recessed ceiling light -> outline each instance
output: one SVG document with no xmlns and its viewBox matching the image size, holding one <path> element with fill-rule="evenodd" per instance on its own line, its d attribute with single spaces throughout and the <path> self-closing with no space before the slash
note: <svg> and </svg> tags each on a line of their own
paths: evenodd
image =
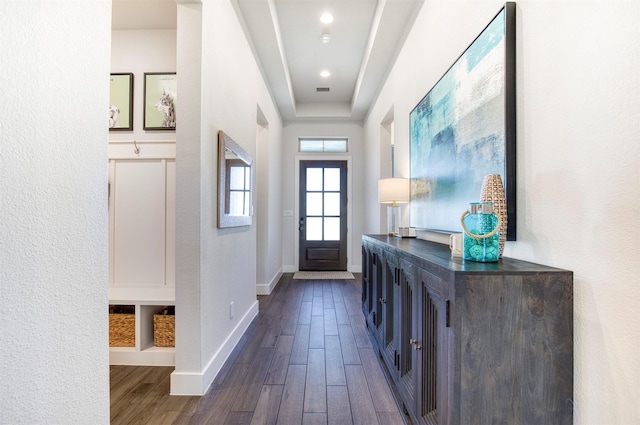
<svg viewBox="0 0 640 425">
<path fill-rule="evenodd" d="M 329 71 L 328 70 L 324 70 L 320 72 L 320 76 L 324 78 L 326 78 L 330 76 L 331 75 Z"/>
<path fill-rule="evenodd" d="M 320 20 L 323 24 L 329 24 L 333 22 L 334 18 L 330 13 L 323 13 L 325 14 L 321 15 Z"/>
</svg>

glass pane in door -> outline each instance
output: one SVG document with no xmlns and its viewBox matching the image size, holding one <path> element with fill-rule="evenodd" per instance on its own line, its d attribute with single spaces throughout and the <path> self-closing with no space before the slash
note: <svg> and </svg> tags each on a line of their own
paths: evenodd
<svg viewBox="0 0 640 425">
<path fill-rule="evenodd" d="M 324 193 L 324 216 L 340 216 L 340 193 L 331 192 L 333 193 Z"/>
<path fill-rule="evenodd" d="M 307 192 L 306 203 L 307 201 L 306 208 L 306 216 L 322 216 L 323 209 L 322 198 L 322 193 Z"/>
<path fill-rule="evenodd" d="M 329 241 L 335 241 L 340 240 L 340 217 L 326 217 L 324 220 L 324 240 Z"/>
<path fill-rule="evenodd" d="M 335 191 L 340 192 L 340 168 L 324 168 L 324 191 Z"/>
<path fill-rule="evenodd" d="M 307 168 L 307 176 L 306 191 L 323 191 L 323 168 Z"/>
<path fill-rule="evenodd" d="M 323 221 L 321 217 L 311 217 L 307 219 L 306 230 L 306 241 L 319 241 L 323 240 L 323 225 L 322 221 Z"/>
</svg>

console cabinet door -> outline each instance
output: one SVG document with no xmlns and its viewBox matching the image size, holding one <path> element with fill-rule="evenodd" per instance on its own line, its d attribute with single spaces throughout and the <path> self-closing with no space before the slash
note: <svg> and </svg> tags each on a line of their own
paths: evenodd
<svg viewBox="0 0 640 425">
<path fill-rule="evenodd" d="M 366 321 L 369 315 L 370 309 L 370 290 L 371 258 L 371 251 L 369 243 L 363 243 L 362 248 L 362 309 Z"/>
<path fill-rule="evenodd" d="M 383 303 L 383 267 L 382 250 L 374 247 L 372 251 L 372 273 L 371 277 L 372 287 L 372 308 L 371 319 L 373 326 L 372 331 L 379 345 L 382 346 L 383 336 Z"/>
<path fill-rule="evenodd" d="M 382 281 L 383 291 L 381 303 L 382 303 L 382 344 L 380 345 L 383 357 L 391 374 L 395 377 L 397 369 L 397 352 L 397 339 L 396 324 L 398 321 L 396 317 L 397 305 L 398 281 L 397 282 L 398 267 L 398 261 L 397 256 L 389 252 L 384 252 Z"/>
<path fill-rule="evenodd" d="M 417 337 L 417 326 L 418 298 L 415 271 L 414 265 L 402 259 L 399 260 L 400 308 L 400 312 L 399 316 L 400 324 L 400 332 L 398 345 L 399 363 L 399 368 L 398 389 L 404 399 L 406 409 L 413 413 L 415 404 L 415 386 L 417 369 L 415 368 L 413 351 L 414 342 Z"/>
<path fill-rule="evenodd" d="M 420 269 L 418 326 L 417 331 L 418 338 L 414 345 L 414 362 L 416 370 L 416 403 L 415 412 L 419 423 L 431 425 L 442 425 L 450 423 L 449 414 L 448 362 L 449 344 L 449 328 L 448 318 L 449 302 L 446 295 L 448 286 L 446 281 L 424 270 Z"/>
</svg>

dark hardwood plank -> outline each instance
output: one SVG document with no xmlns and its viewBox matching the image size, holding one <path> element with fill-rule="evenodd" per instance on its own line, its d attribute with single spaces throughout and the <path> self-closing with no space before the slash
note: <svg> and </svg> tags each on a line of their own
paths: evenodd
<svg viewBox="0 0 640 425">
<path fill-rule="evenodd" d="M 159 410 L 155 410 L 149 417 L 147 421 L 137 422 L 139 423 L 163 425 L 172 425 L 180 416 L 183 413 L 179 411 Z"/>
<path fill-rule="evenodd" d="M 328 285 L 328 289 L 325 289 L 322 296 L 323 296 L 323 303 L 324 309 L 333 309 L 334 307 L 334 303 L 332 287 Z"/>
<path fill-rule="evenodd" d="M 342 386 L 328 386 L 327 389 L 328 419 L 328 425 L 351 425 L 353 424 L 350 404 L 348 392 L 346 385 Z"/>
<path fill-rule="evenodd" d="M 264 385 L 262 387 L 260 396 L 254 413 L 252 418 L 251 425 L 275 425 L 277 420 L 279 408 L 282 397 L 284 385 Z"/>
<path fill-rule="evenodd" d="M 312 315 L 317 316 L 321 316 L 323 315 L 324 305 L 324 301 L 322 293 L 322 289 L 320 287 L 320 294 L 318 295 L 314 295 L 312 303 Z"/>
<path fill-rule="evenodd" d="M 304 406 L 303 412 L 327 412 L 326 389 L 325 354 L 324 349 L 310 349 L 309 351 L 305 389 Z"/>
<path fill-rule="evenodd" d="M 283 326 L 283 316 L 278 314 L 265 314 L 261 317 L 269 318 L 267 323 L 265 323 L 267 327 L 261 343 L 260 347 L 273 348 L 276 346 L 280 334 Z"/>
<path fill-rule="evenodd" d="M 275 349 L 275 352 L 265 380 L 265 385 L 284 384 L 292 350 L 294 339 L 294 335 L 281 335 Z"/>
<path fill-rule="evenodd" d="M 255 330 L 252 332 L 255 332 L 243 348 L 235 363 L 244 363 L 251 364 L 254 360 L 262 344 L 263 339 L 267 329 L 267 325 L 257 325 Z"/>
<path fill-rule="evenodd" d="M 311 321 L 309 347 L 310 349 L 323 348 L 325 342 L 324 338 L 325 334 L 324 327 L 324 317 L 321 315 L 313 315 Z"/>
<path fill-rule="evenodd" d="M 353 333 L 355 342 L 358 348 L 372 348 L 372 345 L 366 325 L 365 318 L 361 312 L 357 315 L 349 316 L 351 325 L 351 329 Z"/>
<path fill-rule="evenodd" d="M 287 425 L 298 424 L 302 422 L 304 395 L 306 372 L 306 365 L 290 365 L 283 391 L 277 422 L 280 425 Z"/>
<path fill-rule="evenodd" d="M 236 363 L 232 369 L 224 385 L 214 391 L 211 403 L 207 403 L 208 408 L 200 410 L 193 416 L 203 423 L 210 423 L 223 424 L 226 419 L 237 396 L 242 383 L 244 381 L 246 374 L 251 365 L 244 363 Z"/>
<path fill-rule="evenodd" d="M 342 353 L 343 357 L 343 361 L 345 365 L 350 364 L 361 364 L 358 350 L 353 333 L 351 326 L 347 325 L 338 325 Z"/>
<path fill-rule="evenodd" d="M 347 381 L 347 385 L 354 425 L 370 425 L 379 424 L 372 399 L 369 393 L 364 371 L 362 365 L 345 365 L 345 370 Z"/>
<path fill-rule="evenodd" d="M 378 412 L 377 414 L 380 425 L 405 425 L 404 419 L 400 412 L 396 411 L 397 412 Z"/>
<path fill-rule="evenodd" d="M 288 314 L 284 315 L 282 323 L 281 335 L 295 335 L 297 328 L 299 311 L 300 311 L 299 307 L 297 308 L 291 308 L 287 307 Z"/>
<path fill-rule="evenodd" d="M 342 352 L 340 344 L 340 340 L 338 336 L 328 335 L 325 338 L 326 374 L 327 385 L 331 386 L 336 385 L 346 385 L 346 380 L 344 372 L 344 365 L 342 356 Z"/>
<path fill-rule="evenodd" d="M 387 382 L 376 354 L 373 349 L 360 349 L 360 356 L 368 386 L 375 408 L 376 412 L 398 412 L 398 407 L 388 383 Z"/>
<path fill-rule="evenodd" d="M 223 425 L 250 425 L 252 418 L 253 413 L 249 412 L 230 412 L 225 421 Z"/>
<path fill-rule="evenodd" d="M 261 391 L 261 386 L 264 384 L 266 375 L 274 353 L 274 348 L 261 348 L 256 354 L 255 360 L 247 371 L 245 378 L 240 387 L 239 391 L 232 408 L 231 411 L 253 412 L 257 404 Z"/>
<path fill-rule="evenodd" d="M 307 360 L 309 345 L 309 339 L 310 325 L 298 325 L 296 333 L 294 337 L 294 341 L 291 354 L 290 360 L 290 364 L 306 364 Z"/>
<path fill-rule="evenodd" d="M 236 346 L 232 351 L 229 357 L 223 366 L 214 380 L 214 385 L 219 385 L 223 383 L 228 375 L 239 356 L 242 352 L 247 342 L 251 339 L 250 335 L 245 334 L 241 337 L 239 342 Z"/>
<path fill-rule="evenodd" d="M 350 325 L 349 315 L 347 311 L 346 306 L 342 298 L 338 301 L 334 299 L 334 304 L 337 322 L 338 325 Z"/>
<path fill-rule="evenodd" d="M 310 302 L 312 302 L 314 294 L 314 286 L 315 282 L 313 281 L 306 281 L 300 283 L 304 288 L 303 301 Z"/>
<path fill-rule="evenodd" d="M 298 318 L 298 325 L 310 325 L 311 323 L 312 309 L 313 301 L 303 301 L 300 310 Z"/>
<path fill-rule="evenodd" d="M 338 335 L 338 329 L 337 324 L 336 313 L 334 308 L 329 309 L 325 308 L 324 313 L 324 335 Z M 333 307 L 333 302 L 331 304 Z"/>
<path fill-rule="evenodd" d="M 327 413 L 312 413 L 304 412 L 303 417 L 302 425 L 327 425 Z"/>
</svg>

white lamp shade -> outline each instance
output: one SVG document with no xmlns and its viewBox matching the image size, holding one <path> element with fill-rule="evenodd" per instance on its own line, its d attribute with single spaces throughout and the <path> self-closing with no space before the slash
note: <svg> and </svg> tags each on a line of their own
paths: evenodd
<svg viewBox="0 0 640 425">
<path fill-rule="evenodd" d="M 378 183 L 378 202 L 391 204 L 408 203 L 410 200 L 410 190 L 409 179 L 403 178 L 389 178 L 385 179 L 380 179 Z"/>
</svg>

